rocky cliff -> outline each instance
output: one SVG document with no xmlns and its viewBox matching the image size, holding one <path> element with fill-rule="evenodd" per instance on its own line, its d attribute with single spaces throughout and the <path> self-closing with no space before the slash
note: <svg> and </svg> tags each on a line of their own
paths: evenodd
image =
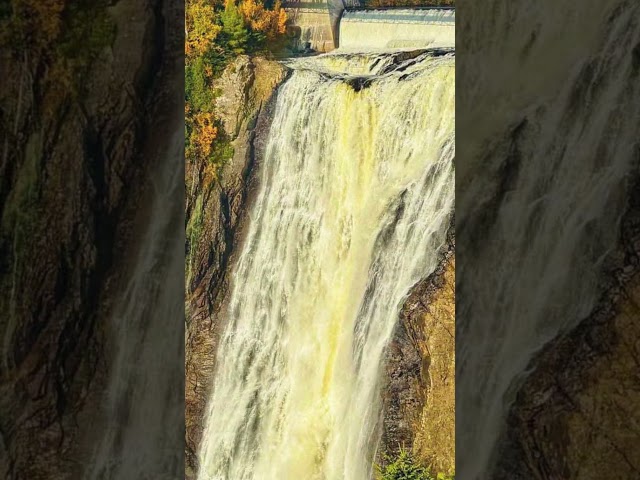
<svg viewBox="0 0 640 480">
<path fill-rule="evenodd" d="M 455 471 L 455 250 L 454 229 L 453 225 L 450 230 L 448 243 L 443 251 L 441 263 L 434 272 L 416 285 L 410 293 L 402 309 L 397 327 L 387 351 L 385 385 L 383 390 L 384 410 L 382 439 L 378 455 L 378 462 L 384 464 L 387 458 L 395 458 L 401 448 L 413 451 L 415 458 L 435 471 L 449 473 Z"/>
<path fill-rule="evenodd" d="M 0 477 L 16 479 L 77 478 L 87 462 L 77 446 L 84 429 L 98 427 L 79 420 L 81 413 L 87 419 L 101 395 L 109 365 L 107 337 L 109 307 L 126 252 L 131 252 L 131 233 L 141 227 L 132 220 L 144 192 L 142 186 L 146 168 L 166 148 L 166 118 L 172 115 L 179 120 L 179 98 L 175 94 L 180 50 L 174 48 L 182 42 L 169 42 L 163 32 L 176 25 L 181 13 L 158 0 L 108 2 L 13 2 L 10 13 L 3 8 L 0 68 L 4 77 L 0 100 L 0 209 L 0 330 L 4 357 L 0 359 L 1 444 L 0 453 Z"/>
<path fill-rule="evenodd" d="M 215 364 L 216 343 L 221 331 L 220 313 L 226 299 L 230 281 L 229 272 L 241 239 L 247 211 L 256 182 L 254 176 L 261 159 L 267 136 L 274 106 L 276 89 L 286 76 L 286 70 L 281 64 L 258 57 L 239 56 L 225 71 L 217 83 L 219 94 L 216 100 L 225 131 L 232 139 L 233 157 L 217 174 L 205 164 L 186 164 L 187 197 L 186 204 L 188 222 L 187 231 L 188 252 L 187 261 L 187 299 L 185 411 L 186 423 L 186 478 L 192 478 L 197 470 L 197 452 L 204 425 L 204 414 Z"/>
</svg>

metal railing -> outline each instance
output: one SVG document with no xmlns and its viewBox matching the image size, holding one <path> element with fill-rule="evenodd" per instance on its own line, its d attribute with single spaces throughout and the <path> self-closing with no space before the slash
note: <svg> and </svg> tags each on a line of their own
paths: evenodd
<svg viewBox="0 0 640 480">
<path fill-rule="evenodd" d="M 283 2 L 281 7 L 288 8 L 293 8 L 314 9 L 327 9 L 328 5 L 326 1 L 310 2 Z"/>
<path fill-rule="evenodd" d="M 451 10 L 455 10 L 455 7 L 441 6 L 396 6 L 378 7 L 368 6 L 346 6 L 345 9 L 347 11 L 362 11 L 383 10 L 381 11 L 390 10 L 444 10 L 446 11 Z"/>
<path fill-rule="evenodd" d="M 403 9 L 408 10 L 455 10 L 455 7 L 445 6 L 398 6 L 376 7 L 370 5 L 366 5 L 366 2 L 355 0 L 344 0 L 345 10 L 349 11 L 368 10 L 399 10 Z M 283 2 L 282 5 L 285 8 L 322 9 L 328 8 L 328 2 L 325 0 L 321 0 L 317 1 L 299 1 L 301 2 L 291 1 Z"/>
<path fill-rule="evenodd" d="M 405 9 L 382 10 L 374 9 L 359 9 L 355 10 L 347 9 L 342 16 L 342 22 L 384 23 L 413 23 L 449 26 L 455 26 L 455 14 L 453 10 L 446 11 L 430 9 L 417 11 L 414 9 Z"/>
</svg>

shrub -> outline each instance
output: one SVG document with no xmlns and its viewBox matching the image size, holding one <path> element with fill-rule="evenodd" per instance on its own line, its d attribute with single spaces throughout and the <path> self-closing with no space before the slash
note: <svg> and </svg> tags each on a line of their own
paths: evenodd
<svg viewBox="0 0 640 480">
<path fill-rule="evenodd" d="M 433 474 L 429 469 L 419 464 L 415 459 L 411 453 L 403 448 L 395 459 L 389 459 L 389 463 L 383 467 L 376 465 L 376 469 L 378 474 L 378 480 L 454 480 L 456 475 L 441 473 Z"/>
</svg>

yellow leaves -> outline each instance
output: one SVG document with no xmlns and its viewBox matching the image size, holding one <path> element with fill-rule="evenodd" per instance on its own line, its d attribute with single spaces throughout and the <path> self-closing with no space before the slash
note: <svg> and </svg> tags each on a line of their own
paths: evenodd
<svg viewBox="0 0 640 480">
<path fill-rule="evenodd" d="M 239 10 L 245 22 L 245 24 L 255 31 L 265 31 L 268 27 L 268 14 L 265 9 L 263 4 L 252 0 L 245 0 L 239 5 Z"/>
<path fill-rule="evenodd" d="M 272 10 L 265 8 L 264 0 L 187 0 L 185 19 L 185 50 L 187 66 L 185 100 L 185 120 L 187 133 L 186 156 L 189 162 L 207 162 L 219 166 L 234 153 L 223 130 L 218 131 L 215 109 L 215 92 L 213 88 L 215 76 L 228 61 L 225 57 L 232 53 L 245 52 L 263 52 L 269 41 L 277 40 L 280 35 L 284 34 L 287 16 L 279 0 L 277 0 Z M 206 176 L 215 178 L 213 165 Z M 273 42 L 270 46 L 275 46 L 278 42 Z"/>
<path fill-rule="evenodd" d="M 277 2 L 278 7 L 277 12 L 278 10 L 277 32 L 277 33 L 281 35 L 285 33 L 286 29 L 286 23 L 288 18 L 285 10 L 279 7 L 280 2 Z"/>
<path fill-rule="evenodd" d="M 221 26 L 216 23 L 216 18 L 213 5 L 205 0 L 192 0 L 187 2 L 186 7 L 186 33 L 185 52 L 187 57 L 191 57 L 203 55 L 208 49 L 212 47 L 216 38 L 221 30 Z"/>
<path fill-rule="evenodd" d="M 194 161 L 203 166 L 203 181 L 207 184 L 216 179 L 220 165 L 220 162 L 210 158 L 214 145 L 219 133 L 215 123 L 216 118 L 213 112 L 206 112 L 192 113 L 187 105 L 185 109 L 187 120 L 191 126 L 191 130 L 185 154 L 185 157 L 190 161 Z"/>
<path fill-rule="evenodd" d="M 216 180 L 218 176 L 219 165 L 213 162 L 207 162 L 204 168 L 203 176 L 203 180 L 205 185 L 209 184 L 212 181 Z"/>
<path fill-rule="evenodd" d="M 214 9 L 214 0 L 187 0 L 186 4 L 185 35 L 186 33 L 185 52 L 188 60 L 195 57 L 201 56 L 215 44 L 218 36 L 223 28 L 220 23 L 220 13 Z M 253 31 L 263 33 L 268 40 L 274 40 L 285 32 L 287 17 L 286 13 L 282 7 L 280 0 L 276 1 L 273 10 L 266 9 L 262 0 L 241 0 L 237 8 L 244 25 Z M 236 7 L 236 0 L 224 0 L 226 11 Z"/>
<path fill-rule="evenodd" d="M 190 131 L 187 152 L 187 157 L 195 159 L 207 160 L 212 152 L 214 142 L 218 135 L 218 130 L 215 124 L 216 119 L 213 112 L 193 112 L 190 106 L 186 103 L 185 108 L 185 119 L 190 127 Z"/>
<path fill-rule="evenodd" d="M 257 3 L 252 0 L 246 0 L 240 4 L 239 10 L 244 20 L 245 24 L 249 26 L 253 29 L 257 29 L 262 22 L 262 17 L 264 13 L 264 9 L 262 4 Z"/>
<path fill-rule="evenodd" d="M 219 133 L 215 123 L 216 119 L 213 110 L 213 105 L 207 105 L 206 100 L 203 104 L 202 97 L 210 87 L 209 82 L 214 75 L 213 66 L 206 63 L 202 69 L 203 56 L 215 45 L 216 38 L 223 28 L 219 25 L 214 7 L 214 3 L 210 0 L 188 0 L 186 4 L 185 27 L 186 31 L 185 50 L 188 64 L 198 76 L 197 88 L 190 93 L 195 96 L 199 103 L 193 104 L 194 99 L 189 97 L 189 90 L 185 104 L 185 120 L 188 127 L 189 136 L 187 144 L 186 156 L 191 159 L 208 160 L 213 150 L 214 144 Z M 201 68 L 195 68 L 199 64 Z"/>
<path fill-rule="evenodd" d="M 285 24 L 287 19 L 286 12 L 281 7 L 280 1 L 277 1 L 273 10 L 267 10 L 264 5 L 260 0 L 245 0 L 240 4 L 239 9 L 245 23 L 251 30 L 264 33 L 267 39 L 272 40 L 285 32 Z"/>
<path fill-rule="evenodd" d="M 208 158 L 211 153 L 213 143 L 217 136 L 218 131 L 215 125 L 215 118 L 213 112 L 198 112 L 193 117 L 193 127 L 191 135 L 191 145 L 194 147 L 197 154 L 203 158 Z"/>
</svg>

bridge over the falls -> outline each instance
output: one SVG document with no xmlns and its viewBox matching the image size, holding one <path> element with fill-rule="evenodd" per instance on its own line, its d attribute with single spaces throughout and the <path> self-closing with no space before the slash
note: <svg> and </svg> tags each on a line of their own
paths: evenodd
<svg viewBox="0 0 640 480">
<path fill-rule="evenodd" d="M 455 9 L 447 7 L 400 7 L 370 8 L 358 0 L 317 0 L 315 1 L 290 1 L 282 3 L 291 20 L 290 34 L 296 38 L 300 49 L 307 47 L 320 52 L 327 52 L 339 46 L 357 49 L 368 48 L 385 48 L 418 46 L 455 47 Z"/>
</svg>

